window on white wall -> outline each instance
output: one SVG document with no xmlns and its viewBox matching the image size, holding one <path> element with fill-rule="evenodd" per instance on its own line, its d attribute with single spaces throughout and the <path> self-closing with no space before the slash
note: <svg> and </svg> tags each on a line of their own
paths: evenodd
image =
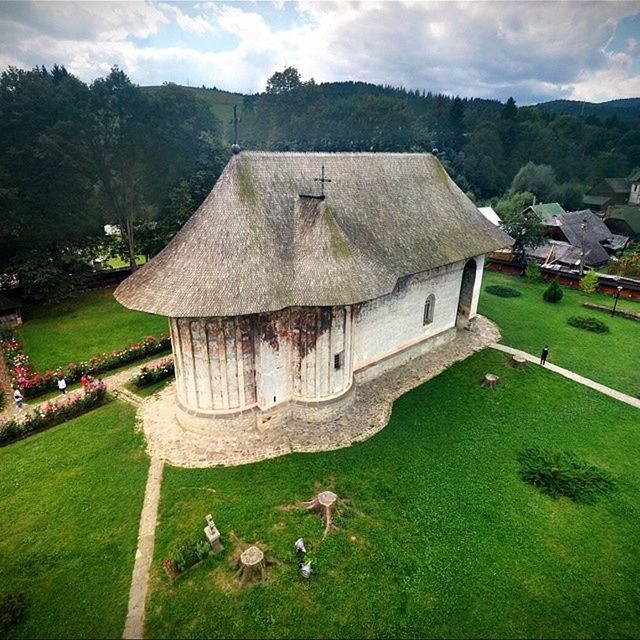
<svg viewBox="0 0 640 640">
<path fill-rule="evenodd" d="M 423 318 L 423 325 L 427 325 L 432 323 L 433 319 L 435 303 L 435 298 L 434 294 L 430 294 L 427 298 L 425 304 Z"/>
<path fill-rule="evenodd" d="M 334 369 L 338 370 L 342 368 L 343 367 L 344 353 L 345 352 L 341 352 L 334 355 Z"/>
</svg>

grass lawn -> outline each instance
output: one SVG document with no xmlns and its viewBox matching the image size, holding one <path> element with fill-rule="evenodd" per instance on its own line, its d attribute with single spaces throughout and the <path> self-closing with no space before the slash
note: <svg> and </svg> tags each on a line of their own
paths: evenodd
<svg viewBox="0 0 640 640">
<path fill-rule="evenodd" d="M 105 266 L 115 269 L 126 267 L 129 267 L 130 265 L 128 260 L 124 260 L 119 257 L 109 257 L 105 259 Z M 136 264 L 140 266 L 146 263 L 146 258 L 143 256 L 136 256 Z"/>
<path fill-rule="evenodd" d="M 130 382 L 126 383 L 125 386 L 128 390 L 143 398 L 148 397 L 162 390 L 169 384 L 175 381 L 175 376 L 171 377 L 140 388 Z"/>
<path fill-rule="evenodd" d="M 613 305 L 612 297 L 596 294 L 587 295 L 581 292 L 563 287 L 564 297 L 559 303 L 551 304 L 544 301 L 542 295 L 549 283 L 529 283 L 527 279 L 487 270 L 484 274 L 483 287 L 479 307 L 479 312 L 496 322 L 502 331 L 502 343 L 538 355 L 546 343 L 550 348 L 549 361 L 606 385 L 636 397 L 640 392 L 640 323 L 582 307 L 583 302 Z M 567 319 L 573 315 L 594 316 L 609 326 L 610 334 L 597 334 L 567 325 Z M 516 298 L 503 298 L 486 293 L 485 287 L 494 284 L 505 285 L 520 290 L 523 296 Z M 618 307 L 640 312 L 640 303 L 621 299 Z"/>
<path fill-rule="evenodd" d="M 30 308 L 25 314 L 25 322 L 17 332 L 37 371 L 52 369 L 102 353 L 125 347 L 151 334 L 156 335 L 168 332 L 167 318 L 129 310 L 118 303 L 113 296 L 113 288 L 84 293 L 69 301 L 55 305 Z"/>
<path fill-rule="evenodd" d="M 134 410 L 130 406 L 114 401 L 83 416 L 0 450 L 0 499 L 2 506 L 0 513 L 0 590 L 24 594 L 27 602 L 26 620 L 8 634 L 12 638 L 87 638 L 122 637 L 148 465 L 142 449 L 141 437 L 134 433 Z"/>
<path fill-rule="evenodd" d="M 639 411 L 533 365 L 521 372 L 505 367 L 505 354 L 489 350 L 476 355 L 396 401 L 390 424 L 372 439 L 336 452 L 292 455 L 243 467 L 194 470 L 165 468 L 147 622 L 147 637 L 372 637 L 637 637 L 640 626 L 640 558 L 637 547 L 640 512 L 640 471 L 636 460 L 640 444 Z M 548 498 L 518 478 L 516 455 L 534 445 L 571 450 L 588 461 L 608 469 L 616 478 L 618 489 L 592 506 Z M 206 513 L 213 513 L 226 549 L 171 585 L 160 566 L 173 544 L 186 536 L 202 536 Z M 268 582 L 238 589 L 229 561 L 235 549 L 230 532 L 249 543 L 259 540 L 282 564 L 270 568 Z M 320 517 L 288 505 L 307 500 L 324 487 L 349 500 L 338 522 L 340 529 L 323 540 Z M 292 544 L 302 535 L 314 559 L 315 573 L 307 583 L 298 579 Z M 497 373 L 506 384 L 493 391 L 479 387 L 483 373 Z"/>
</svg>

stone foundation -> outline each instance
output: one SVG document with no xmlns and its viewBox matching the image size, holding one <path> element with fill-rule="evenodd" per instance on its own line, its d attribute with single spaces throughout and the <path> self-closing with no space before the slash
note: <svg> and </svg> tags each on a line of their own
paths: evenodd
<svg viewBox="0 0 640 640">
<path fill-rule="evenodd" d="M 375 365 L 375 372 L 367 368 L 355 373 L 353 386 L 348 393 L 335 400 L 309 404 L 291 403 L 261 412 L 252 408 L 240 414 L 205 420 L 180 411 L 177 420 L 175 384 L 155 396 L 145 401 L 140 411 L 149 454 L 163 459 L 175 466 L 188 467 L 230 466 L 254 462 L 292 452 L 309 452 L 339 449 L 369 438 L 383 428 L 388 422 L 393 402 L 396 398 L 440 373 L 452 364 L 497 341 L 500 335 L 497 327 L 479 315 L 473 331 L 444 332 L 441 345 L 420 354 L 421 346 L 401 352 Z"/>
</svg>

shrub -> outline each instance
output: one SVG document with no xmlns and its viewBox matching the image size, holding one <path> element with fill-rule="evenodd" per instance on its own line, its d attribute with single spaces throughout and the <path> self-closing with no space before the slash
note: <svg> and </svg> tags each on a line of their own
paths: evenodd
<svg viewBox="0 0 640 640">
<path fill-rule="evenodd" d="M 605 323 L 594 317 L 576 316 L 570 316 L 567 321 L 569 325 L 579 328 L 597 333 L 607 333 L 610 331 L 608 326 Z"/>
<path fill-rule="evenodd" d="M 10 628 L 20 623 L 24 619 L 25 611 L 25 597 L 21 594 L 16 595 L 8 593 L 5 593 L 0 596 L 0 637 L 3 637 Z"/>
<path fill-rule="evenodd" d="M 493 295 L 505 298 L 518 297 L 522 295 L 520 291 L 507 286 L 497 285 L 490 285 L 485 287 L 485 291 Z"/>
<path fill-rule="evenodd" d="M 534 260 L 530 260 L 527 264 L 525 270 L 525 274 L 527 278 L 531 281 L 536 281 L 540 279 L 540 273 L 541 275 L 540 269 L 538 263 Z"/>
<path fill-rule="evenodd" d="M 71 418 L 82 414 L 102 404 L 106 397 L 106 387 L 105 382 L 94 382 L 85 395 L 77 393 L 69 395 L 58 401 L 49 401 L 43 408 L 38 407 L 31 413 L 13 418 L 0 424 L 0 447 L 44 429 L 57 425 Z"/>
<path fill-rule="evenodd" d="M 132 381 L 135 386 L 139 388 L 145 387 L 165 379 L 174 375 L 175 371 L 174 363 L 172 358 L 168 358 L 154 367 L 143 367 L 140 372 L 140 373 L 133 377 Z"/>
<path fill-rule="evenodd" d="M 557 452 L 537 448 L 530 448 L 519 454 L 518 459 L 520 466 L 519 474 L 522 480 L 536 487 L 545 494 L 555 499 L 561 496 L 567 497 L 577 502 L 592 503 L 596 501 L 600 495 L 615 488 L 614 480 L 608 472 L 584 461 L 577 457 L 574 453 L 565 451 Z"/>
<path fill-rule="evenodd" d="M 70 363 L 61 370 L 68 384 L 78 381 L 85 373 L 94 375 L 117 368 L 123 365 L 167 350 L 171 344 L 169 336 L 163 334 L 159 339 L 153 336 L 146 337 L 142 342 L 138 342 L 122 350 L 115 350 L 108 354 L 102 354 L 79 363 Z M 2 345 L 12 376 L 12 383 L 19 387 L 25 398 L 31 398 L 57 388 L 57 372 L 48 370 L 43 374 L 35 371 L 21 345 L 14 335 L 10 334 L 2 339 Z"/>
<path fill-rule="evenodd" d="M 543 295 L 544 300 L 551 303 L 555 303 L 561 300 L 563 296 L 563 292 L 557 279 L 555 279 L 545 291 Z"/>
<path fill-rule="evenodd" d="M 173 547 L 171 554 L 171 561 L 175 569 L 180 572 L 184 572 L 191 567 L 206 558 L 210 551 L 210 547 L 207 541 L 192 539 L 188 539 L 182 541 Z"/>
<path fill-rule="evenodd" d="M 599 279 L 597 273 L 593 270 L 589 270 L 580 281 L 580 288 L 587 293 L 591 293 L 595 292 L 598 284 Z"/>
<path fill-rule="evenodd" d="M 1 411 L 6 407 L 7 399 L 7 395 L 4 389 L 0 387 L 0 411 Z"/>
</svg>

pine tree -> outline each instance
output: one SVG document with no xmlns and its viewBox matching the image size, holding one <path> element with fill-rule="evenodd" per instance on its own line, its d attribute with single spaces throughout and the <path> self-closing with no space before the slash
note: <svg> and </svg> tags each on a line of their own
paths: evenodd
<svg viewBox="0 0 640 640">
<path fill-rule="evenodd" d="M 555 279 L 545 291 L 543 295 L 544 300 L 551 303 L 555 303 L 561 300 L 563 296 L 563 292 L 557 279 Z"/>
</svg>

